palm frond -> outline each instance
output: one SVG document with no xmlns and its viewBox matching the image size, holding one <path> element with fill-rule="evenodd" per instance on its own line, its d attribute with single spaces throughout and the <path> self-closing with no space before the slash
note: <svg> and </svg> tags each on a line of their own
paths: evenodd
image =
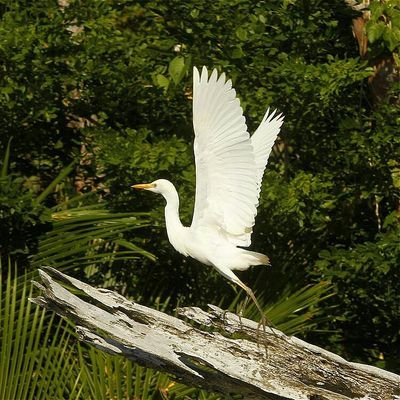
<svg viewBox="0 0 400 400">
<path fill-rule="evenodd" d="M 26 272 L 18 277 L 17 266 L 9 260 L 6 269 L 0 261 L 0 316 L 0 399 L 39 399 L 64 398 L 66 386 L 72 386 L 76 378 L 68 373 L 67 365 L 74 365 L 68 345 L 71 334 L 71 329 L 66 322 L 40 308 L 33 305 L 29 300 L 33 293 L 33 287 L 31 283 L 34 273 Z"/>
<path fill-rule="evenodd" d="M 314 285 L 309 285 L 292 293 L 284 292 L 279 299 L 272 304 L 264 307 L 266 317 L 277 327 L 288 335 L 294 335 L 308 331 L 316 327 L 321 321 L 321 302 L 334 295 L 333 286 L 328 281 L 322 281 Z M 258 311 L 254 305 L 249 303 L 243 312 L 244 316 L 251 318 L 258 318 Z M 229 308 L 232 309 L 240 309 L 241 299 L 243 299 L 243 293 L 239 293 Z"/>
<path fill-rule="evenodd" d="M 77 162 L 73 161 L 70 164 L 63 168 L 55 179 L 44 189 L 42 193 L 40 193 L 35 200 L 37 204 L 38 204 L 45 200 L 47 196 L 53 192 L 57 185 L 67 177 L 72 171 L 76 163 Z"/>
<path fill-rule="evenodd" d="M 155 261 L 155 256 L 138 245 L 125 239 L 122 233 L 149 226 L 149 215 L 145 213 L 114 213 L 106 209 L 103 204 L 85 206 L 77 206 L 70 209 L 53 212 L 51 216 L 53 223 L 53 229 L 42 237 L 37 254 L 34 258 L 32 263 L 35 268 L 41 265 L 53 265 L 59 268 L 94 265 L 99 263 L 110 264 L 117 260 L 136 259 L 143 256 Z"/>
<path fill-rule="evenodd" d="M 283 331 L 288 334 L 293 335 L 311 330 L 321 323 L 322 307 L 321 303 L 325 300 L 335 295 L 334 288 L 330 282 L 326 281 L 322 281 L 316 284 L 304 287 L 289 295 L 284 296 L 269 309 L 266 310 L 267 314 L 276 325 Z"/>
</svg>

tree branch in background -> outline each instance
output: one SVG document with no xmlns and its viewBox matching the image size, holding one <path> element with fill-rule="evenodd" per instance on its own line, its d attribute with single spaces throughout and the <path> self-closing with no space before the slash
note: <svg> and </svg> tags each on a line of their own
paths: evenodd
<svg viewBox="0 0 400 400">
<path fill-rule="evenodd" d="M 399 54 L 398 41 L 399 29 L 396 6 L 395 2 L 391 0 L 384 0 L 371 2 L 370 0 L 354 1 L 356 0 L 346 0 L 346 3 L 355 11 L 361 14 L 353 19 L 353 33 L 358 43 L 361 58 L 368 60 L 374 71 L 368 79 L 374 101 L 379 102 L 386 99 L 387 93 L 394 84 L 400 82 Z M 395 104 L 399 102 L 399 96 L 393 96 L 390 100 Z M 378 51 L 373 47 L 375 42 L 379 42 Z"/>
</svg>

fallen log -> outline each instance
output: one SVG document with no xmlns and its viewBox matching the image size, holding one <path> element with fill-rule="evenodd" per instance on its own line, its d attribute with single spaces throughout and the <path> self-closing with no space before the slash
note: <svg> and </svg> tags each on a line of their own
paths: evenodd
<svg viewBox="0 0 400 400">
<path fill-rule="evenodd" d="M 168 373 L 185 384 L 223 393 L 241 393 L 244 399 L 341 400 L 349 399 L 400 400 L 400 377 L 392 373 L 367 365 L 349 362 L 339 356 L 294 337 L 289 337 L 277 330 L 267 328 L 265 332 L 254 322 L 213 306 L 207 311 L 194 307 L 179 308 L 176 313 L 190 322 L 177 318 L 130 301 L 117 293 L 108 290 L 95 288 L 49 267 L 43 267 L 40 271 L 41 282 L 34 282 L 42 294 L 30 300 L 74 322 L 80 339 L 106 352 L 121 355 L 144 366 Z"/>
</svg>

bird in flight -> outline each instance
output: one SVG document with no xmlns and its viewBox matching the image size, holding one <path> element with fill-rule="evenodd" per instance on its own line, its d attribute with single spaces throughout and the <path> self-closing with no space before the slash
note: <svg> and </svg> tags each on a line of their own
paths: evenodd
<svg viewBox="0 0 400 400">
<path fill-rule="evenodd" d="M 235 274 L 233 270 L 246 270 L 251 266 L 268 264 L 269 260 L 266 255 L 242 248 L 250 246 L 252 230 L 255 221 L 263 174 L 273 145 L 283 122 L 283 116 L 267 110 L 259 126 L 250 138 L 240 102 L 230 80 L 226 80 L 224 72 L 219 77 L 215 68 L 210 75 L 204 66 L 200 74 L 195 66 L 193 72 L 193 122 L 195 135 L 194 150 L 196 169 L 196 189 L 194 213 L 191 226 L 187 227 L 181 223 L 179 215 L 179 197 L 175 187 L 169 180 L 159 179 L 150 183 L 134 184 L 133 188 L 146 190 L 163 195 L 166 201 L 165 219 L 168 238 L 173 247 L 180 253 L 213 267 L 226 278 L 243 289 L 255 304 L 261 315 L 261 323 L 265 331 L 266 319 L 263 311 L 250 287 L 246 286 Z"/>
</svg>

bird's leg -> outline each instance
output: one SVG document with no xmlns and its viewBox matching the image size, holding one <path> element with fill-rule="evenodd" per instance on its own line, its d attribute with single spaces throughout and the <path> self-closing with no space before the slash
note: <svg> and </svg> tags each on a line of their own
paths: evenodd
<svg viewBox="0 0 400 400">
<path fill-rule="evenodd" d="M 253 301 L 261 315 L 261 319 L 258 325 L 259 329 L 261 325 L 263 329 L 263 332 L 266 332 L 266 326 L 268 326 L 273 334 L 276 335 L 276 334 L 273 329 L 272 324 L 270 321 L 268 321 L 254 293 L 251 288 L 245 285 L 240 279 L 235 276 L 234 282 L 239 286 L 246 292 L 247 296 L 247 297 L 245 302 L 246 306 L 249 298 Z"/>
<path fill-rule="evenodd" d="M 274 336 L 276 334 L 272 328 L 271 323 L 267 320 L 263 311 L 258 301 L 250 287 L 246 286 L 233 272 L 233 271 L 225 267 L 217 267 L 215 263 L 214 265 L 218 272 L 220 273 L 230 281 L 236 284 L 240 287 L 246 292 L 248 297 L 253 301 L 261 315 L 261 319 L 258 325 L 258 329 L 262 326 L 265 333 L 267 324 Z M 248 298 L 245 303 L 247 305 Z M 241 323 L 241 318 L 240 321 Z"/>
<path fill-rule="evenodd" d="M 260 325 L 263 327 L 263 331 L 266 332 L 266 328 L 267 322 L 264 313 L 253 292 L 250 287 L 246 286 L 243 282 L 238 279 L 237 278 L 237 282 L 235 279 L 235 283 L 242 288 L 246 292 L 247 296 L 246 300 L 245 301 L 245 306 L 247 306 L 248 300 L 249 298 L 253 301 L 261 315 L 261 319 L 258 326 L 259 329 Z"/>
<path fill-rule="evenodd" d="M 235 283 L 241 287 L 242 289 L 246 291 L 247 297 L 245 302 L 247 303 L 249 297 L 250 298 L 251 298 L 259 311 L 261 316 L 261 320 L 258 325 L 257 330 L 257 334 L 259 339 L 259 331 L 260 325 L 262 325 L 264 334 L 266 331 L 266 327 L 267 321 L 265 317 L 264 313 L 255 296 L 253 291 L 241 281 L 237 278 L 236 280 L 235 278 Z M 266 356 L 267 358 L 268 356 L 268 349 L 266 344 L 264 341 L 264 345 Z"/>
<path fill-rule="evenodd" d="M 247 294 L 246 292 L 246 296 L 245 300 L 240 307 L 239 312 L 238 310 L 238 315 L 241 316 L 243 316 L 243 312 L 246 310 L 248 303 L 248 302 L 250 298 Z"/>
<path fill-rule="evenodd" d="M 239 311 L 238 309 L 238 314 L 239 322 L 241 329 L 243 329 L 243 325 L 242 318 L 243 314 L 247 307 L 248 302 L 250 298 L 246 292 L 246 296 L 244 301 L 241 305 Z"/>
<path fill-rule="evenodd" d="M 222 316 L 222 320 L 224 325 L 227 325 L 228 321 L 227 317 L 227 313 L 230 311 L 226 309 L 227 310 L 223 310 Z"/>
<path fill-rule="evenodd" d="M 246 310 L 248 302 L 250 298 L 246 292 L 246 296 L 245 300 L 240 307 L 239 311 L 238 309 L 238 314 L 239 320 L 241 327 L 243 326 L 242 321 L 243 312 Z"/>
</svg>

